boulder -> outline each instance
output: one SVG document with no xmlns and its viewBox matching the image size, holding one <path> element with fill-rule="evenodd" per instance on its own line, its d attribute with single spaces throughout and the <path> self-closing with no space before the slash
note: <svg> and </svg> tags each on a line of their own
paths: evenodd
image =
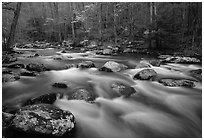
<svg viewBox="0 0 204 140">
<path fill-rule="evenodd" d="M 73 100 L 84 100 L 88 102 L 94 101 L 95 99 L 94 95 L 92 93 L 85 89 L 81 88 L 79 89 L 77 89 L 72 95 L 70 99 Z"/>
<path fill-rule="evenodd" d="M 114 92 L 125 97 L 128 97 L 136 92 L 134 88 L 132 87 L 127 85 L 120 82 L 114 82 L 111 86 L 111 87 L 113 91 Z"/>
<path fill-rule="evenodd" d="M 3 112 L 2 113 L 2 128 L 4 129 L 10 127 L 11 122 L 14 117 L 14 115 L 9 113 Z"/>
<path fill-rule="evenodd" d="M 67 88 L 67 85 L 64 83 L 54 83 L 52 86 L 56 88 Z"/>
<path fill-rule="evenodd" d="M 4 64 L 7 63 L 5 64 L 11 63 L 17 61 L 17 58 L 16 58 L 11 55 L 3 55 L 2 58 L 2 63 Z"/>
<path fill-rule="evenodd" d="M 2 74 L 12 74 L 13 73 L 12 70 L 2 70 Z"/>
<path fill-rule="evenodd" d="M 75 121 L 74 117 L 72 113 L 68 111 L 64 111 L 52 105 L 46 104 L 36 104 L 38 105 L 33 105 L 22 107 L 15 115 L 15 116 L 12 121 L 12 125 L 13 129 L 22 132 L 22 133 L 31 134 L 30 136 L 33 136 L 41 134 L 56 137 L 61 137 L 67 133 L 69 133 L 75 126 Z"/>
<path fill-rule="evenodd" d="M 137 69 L 144 68 L 151 68 L 151 66 L 148 62 L 142 61 L 138 64 L 137 64 L 135 68 Z"/>
<path fill-rule="evenodd" d="M 102 67 L 102 68 L 99 69 L 99 71 L 114 72 L 118 72 L 122 70 L 124 70 L 128 68 L 126 65 L 122 64 L 112 61 L 110 61 L 106 62 Z"/>
<path fill-rule="evenodd" d="M 63 96 L 62 94 L 58 93 L 49 93 L 51 94 L 46 94 L 36 97 L 30 99 L 26 101 L 23 105 L 24 106 L 38 104 L 44 103 L 48 104 L 52 104 L 59 98 Z"/>
<path fill-rule="evenodd" d="M 64 68 L 67 69 L 75 67 L 79 66 L 77 64 L 77 66 L 74 64 L 66 64 Z"/>
<path fill-rule="evenodd" d="M 183 79 L 178 80 L 174 79 L 162 79 L 160 80 L 159 81 L 159 82 L 166 86 L 176 87 L 180 86 L 189 87 L 194 87 L 195 85 L 194 81 Z"/>
<path fill-rule="evenodd" d="M 21 70 L 20 75 L 23 76 L 37 76 L 38 74 L 37 73 L 33 71 Z"/>
<path fill-rule="evenodd" d="M 47 70 L 43 64 L 31 63 L 27 65 L 26 64 L 26 69 L 30 71 L 34 71 L 41 72 Z"/>
<path fill-rule="evenodd" d="M 161 59 L 163 59 L 163 62 L 168 63 L 180 63 L 189 64 L 200 63 L 201 61 L 199 59 L 191 57 L 187 57 L 175 56 L 170 56 L 166 58 L 165 57 Z"/>
<path fill-rule="evenodd" d="M 130 48 L 126 48 L 126 50 L 125 48 L 123 52 L 126 53 L 132 53 L 132 49 Z"/>
<path fill-rule="evenodd" d="M 159 67 L 161 65 L 161 61 L 159 60 L 155 60 L 157 59 L 153 60 L 155 59 L 151 60 L 149 60 L 149 63 L 153 66 Z"/>
<path fill-rule="evenodd" d="M 11 64 L 6 67 L 10 68 L 25 68 L 25 65 L 20 63 L 14 63 L 16 64 Z"/>
<path fill-rule="evenodd" d="M 102 55 L 112 55 L 113 53 L 114 52 L 110 49 L 104 49 L 102 53 L 104 54 Z"/>
<path fill-rule="evenodd" d="M 157 73 L 152 69 L 145 69 L 143 70 L 142 70 L 135 74 L 133 79 L 146 80 L 153 80 L 153 77 L 154 79 L 157 75 Z"/>
<path fill-rule="evenodd" d="M 95 64 L 91 61 L 84 61 L 80 63 L 76 66 L 79 68 L 90 68 L 95 67 Z"/>
<path fill-rule="evenodd" d="M 5 82 L 12 82 L 20 79 L 20 75 L 16 73 L 11 73 L 13 74 L 3 74 L 2 76 L 2 80 L 3 84 Z"/>
</svg>

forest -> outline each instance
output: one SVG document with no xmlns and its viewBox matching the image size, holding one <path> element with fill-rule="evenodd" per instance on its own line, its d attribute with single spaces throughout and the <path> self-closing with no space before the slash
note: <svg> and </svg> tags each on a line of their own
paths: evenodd
<svg viewBox="0 0 204 140">
<path fill-rule="evenodd" d="M 2 138 L 36 137 L 43 138 L 69 137 L 80 138 L 130 138 L 179 138 L 198 138 L 202 137 L 202 2 L 2 2 Z"/>
</svg>

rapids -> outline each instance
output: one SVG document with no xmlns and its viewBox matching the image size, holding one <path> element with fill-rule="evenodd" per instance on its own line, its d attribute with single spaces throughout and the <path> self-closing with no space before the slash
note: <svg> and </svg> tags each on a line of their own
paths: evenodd
<svg viewBox="0 0 204 140">
<path fill-rule="evenodd" d="M 2 99 L 3 104 L 8 104 L 18 108 L 21 104 L 23 102 L 29 98 L 49 93 L 63 93 L 64 97 L 56 100 L 54 105 L 64 110 L 68 110 L 72 112 L 76 119 L 76 131 L 73 137 L 103 137 L 107 138 L 112 137 L 188 137 L 202 137 L 202 83 L 198 81 L 194 88 L 176 87 L 168 87 L 161 84 L 156 81 L 149 81 L 133 80 L 133 75 L 143 69 L 134 69 L 135 65 L 141 60 L 146 60 L 151 59 L 151 56 L 132 56 L 128 55 L 120 56 L 105 56 L 95 55 L 91 52 L 83 53 L 68 53 L 62 54 L 53 49 L 48 49 L 46 50 L 36 50 L 41 56 L 34 58 L 30 58 L 19 56 L 18 57 L 19 62 L 26 64 L 33 62 L 39 62 L 44 64 L 53 70 L 43 72 L 36 77 L 27 77 L 21 76 L 21 79 L 17 81 L 3 84 L 2 89 Z M 171 63 L 157 67 L 151 66 L 158 74 L 158 78 L 182 78 L 196 80 L 188 74 L 188 71 L 200 68 L 203 68 L 199 65 L 189 64 L 169 64 Z M 81 87 L 90 90 L 97 96 L 95 103 L 89 103 L 79 100 L 69 100 L 69 91 Z M 115 81 L 119 81 L 135 88 L 136 93 L 130 97 L 126 98 L 122 96 L 113 94 L 111 87 L 111 83 Z M 111 60 L 122 63 L 129 66 L 130 69 L 116 73 L 110 73 L 99 71 L 98 70 L 105 62 Z M 90 60 L 94 62 L 97 68 L 84 69 L 73 68 L 62 70 L 63 65 L 81 62 L 83 60 Z M 62 82 L 67 83 L 69 89 L 58 89 L 51 86 L 53 82 Z M 67 58 L 62 60 L 54 60 L 50 57 L 57 54 Z M 35 52 L 30 52 L 29 50 L 20 50 L 29 54 Z"/>
</svg>

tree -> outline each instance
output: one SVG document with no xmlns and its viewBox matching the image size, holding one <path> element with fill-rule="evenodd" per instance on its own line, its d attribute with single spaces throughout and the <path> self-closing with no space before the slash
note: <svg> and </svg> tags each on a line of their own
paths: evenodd
<svg viewBox="0 0 204 140">
<path fill-rule="evenodd" d="M 11 8 L 13 7 L 8 7 L 6 6 L 8 5 L 3 3 L 4 7 L 3 5 L 3 9 L 7 10 L 11 10 L 14 11 L 14 15 L 12 23 L 10 29 L 10 31 L 8 39 L 6 43 L 6 50 L 11 50 L 11 46 L 13 45 L 15 37 L 15 33 L 18 20 L 20 13 L 21 6 L 21 2 L 18 2 L 16 5 L 16 9 Z"/>
</svg>

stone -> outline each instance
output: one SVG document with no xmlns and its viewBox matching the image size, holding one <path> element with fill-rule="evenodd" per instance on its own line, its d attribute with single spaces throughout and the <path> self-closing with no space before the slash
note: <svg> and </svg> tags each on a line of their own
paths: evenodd
<svg viewBox="0 0 204 140">
<path fill-rule="evenodd" d="M 23 102 L 23 106 L 31 105 L 44 103 L 48 104 L 52 104 L 59 98 L 63 96 L 62 94 L 58 93 L 48 93 L 50 94 L 45 94 L 40 96 L 29 99 L 24 103 Z"/>
<path fill-rule="evenodd" d="M 95 99 L 94 95 L 92 93 L 85 89 L 81 88 L 79 89 L 77 89 L 72 95 L 70 99 L 73 100 L 84 100 L 88 102 L 94 101 Z"/>
<path fill-rule="evenodd" d="M 56 88 L 67 88 L 67 85 L 64 83 L 54 83 L 52 86 Z"/>
<path fill-rule="evenodd" d="M 67 133 L 69 133 L 75 126 L 75 120 L 74 116 L 71 112 L 62 110 L 52 105 L 46 104 L 39 104 L 35 105 L 32 105 L 23 107 L 19 109 L 15 115 L 15 116 L 12 121 L 12 125 L 13 129 L 14 129 L 22 132 L 39 135 L 38 134 L 50 135 L 54 137 L 61 137 Z"/>
<path fill-rule="evenodd" d="M 187 87 L 191 88 L 189 87 L 194 87 L 195 85 L 194 81 L 183 79 L 178 80 L 174 79 L 162 79 L 160 80 L 159 81 L 159 82 L 166 86 L 176 87 L 180 86 Z"/>
<path fill-rule="evenodd" d="M 159 60 L 155 60 L 157 59 L 153 60 L 149 60 L 149 63 L 153 66 L 159 67 L 161 65 L 161 61 Z"/>
<path fill-rule="evenodd" d="M 38 74 L 37 73 L 33 71 L 21 70 L 20 75 L 23 76 L 37 76 Z"/>
<path fill-rule="evenodd" d="M 157 73 L 152 69 L 145 69 L 143 70 L 142 70 L 135 74 L 133 79 L 146 80 L 153 80 L 153 77 L 154 79 L 157 75 Z"/>
<path fill-rule="evenodd" d="M 133 87 L 127 85 L 120 82 L 114 82 L 111 86 L 112 90 L 116 93 L 120 95 L 123 95 L 124 97 L 128 97 L 137 92 L 135 90 Z"/>
<path fill-rule="evenodd" d="M 137 64 L 135 68 L 137 69 L 144 68 L 151 68 L 151 66 L 148 62 L 142 61 L 138 64 Z"/>
<path fill-rule="evenodd" d="M 104 49 L 103 51 L 103 55 L 112 55 L 113 53 L 114 52 L 110 49 Z"/>
<path fill-rule="evenodd" d="M 95 67 L 95 64 L 91 61 L 84 61 L 80 63 L 76 66 L 79 68 L 91 68 Z"/>
<path fill-rule="evenodd" d="M 2 70 L 2 74 L 11 74 L 14 73 L 10 70 Z"/>
<path fill-rule="evenodd" d="M 34 71 L 41 72 L 47 70 L 43 64 L 31 63 L 27 65 L 26 64 L 26 69 L 30 71 Z"/>
<path fill-rule="evenodd" d="M 11 122 L 14 117 L 14 115 L 9 113 L 3 112 L 2 113 L 2 127 L 3 129 L 11 127 L 10 126 Z"/>
<path fill-rule="evenodd" d="M 6 67 L 10 68 L 25 68 L 25 65 L 20 63 L 14 63 L 16 64 L 11 64 Z"/>
<path fill-rule="evenodd" d="M 11 63 L 17 61 L 17 58 L 16 58 L 11 55 L 3 55 L 2 57 L 2 61 L 3 65 L 5 62 L 6 64 Z"/>
<path fill-rule="evenodd" d="M 122 70 L 124 70 L 128 68 L 126 65 L 122 64 L 112 61 L 110 61 L 106 62 L 102 67 L 102 68 L 99 69 L 99 71 L 114 72 L 118 72 Z"/>
<path fill-rule="evenodd" d="M 20 79 L 20 75 L 15 73 L 11 73 L 13 74 L 3 74 L 2 77 L 2 81 L 3 83 L 8 82 L 13 82 Z"/>
<path fill-rule="evenodd" d="M 161 59 L 163 59 L 163 62 L 168 63 L 176 63 L 191 64 L 200 63 L 201 61 L 199 59 L 191 57 L 187 57 L 177 56 L 170 56 L 166 58 L 165 57 Z"/>
</svg>

